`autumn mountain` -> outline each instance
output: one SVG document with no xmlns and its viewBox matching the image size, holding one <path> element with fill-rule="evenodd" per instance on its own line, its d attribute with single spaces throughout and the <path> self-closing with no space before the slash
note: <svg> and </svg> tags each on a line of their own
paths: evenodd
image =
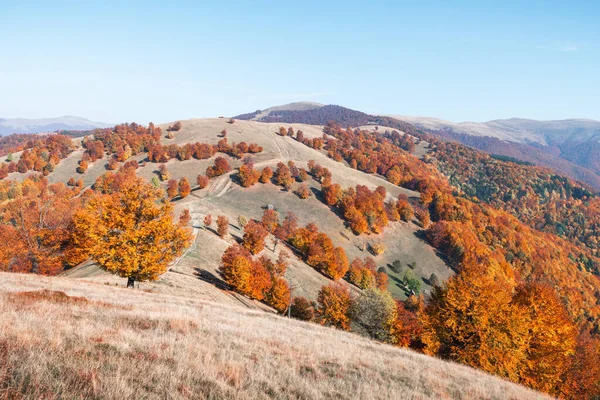
<svg viewBox="0 0 600 400">
<path fill-rule="evenodd" d="M 233 321 L 248 321 L 255 315 L 273 322 L 273 331 L 287 331 L 287 326 L 276 313 L 331 327 L 355 333 L 377 341 L 461 363 L 554 396 L 585 399 L 599 393 L 600 373 L 596 367 L 600 321 L 600 199 L 592 188 L 549 169 L 478 151 L 430 130 L 390 117 L 376 116 L 337 106 L 296 102 L 231 118 L 190 119 L 159 125 L 121 124 L 75 140 L 62 135 L 37 136 L 21 142 L 21 150 L 0 158 L 0 270 L 59 276 L 55 281 L 69 295 L 28 293 L 39 286 L 32 277 L 14 283 L 20 293 L 3 295 L 7 310 L 25 304 L 27 312 L 40 313 L 63 301 L 69 316 L 83 309 L 92 324 L 102 323 L 108 333 L 129 326 L 142 347 L 144 330 L 156 335 L 197 335 L 199 320 L 163 318 L 173 310 L 158 310 L 151 323 L 142 322 L 144 312 L 134 308 L 106 322 L 88 308 L 78 285 L 120 299 L 118 286 L 138 286 L 153 310 L 160 302 L 199 301 L 199 307 L 236 310 L 226 314 Z M 246 362 L 226 353 L 206 355 L 201 365 L 211 365 L 210 356 L 222 361 L 205 382 L 216 382 L 215 391 L 244 397 L 245 384 L 258 385 Z M 316 366 L 299 365 L 290 375 L 313 378 L 339 376 L 350 389 L 354 369 L 340 360 L 345 347 Z M 169 344 L 158 353 L 141 347 L 135 354 L 144 362 L 154 359 L 174 367 L 179 391 L 201 387 L 184 376 L 189 367 L 168 357 Z M 121 357 L 129 351 L 114 344 L 119 335 L 85 337 L 98 345 L 98 357 Z M 451 382 L 443 380 L 439 389 L 418 388 L 415 396 L 491 397 L 478 389 L 464 393 L 449 389 Z M 48 382 L 40 381 L 37 392 L 28 392 L 26 370 L 13 367 L 3 374 L 19 371 L 11 381 L 23 393 L 43 395 Z M 87 390 L 108 379 L 107 371 L 94 372 L 85 362 L 81 367 Z M 23 347 L 6 344 L 0 348 L 13 363 L 23 355 Z M 315 349 L 293 347 L 279 356 L 292 358 Z M 277 347 L 283 337 L 266 333 L 258 339 Z M 312 325 L 295 325 L 299 331 L 318 336 Z M 122 299 L 100 305 L 119 309 Z M 234 335 L 220 346 L 233 346 Z M 44 277 L 42 288 L 53 280 Z M 333 372 L 322 366 L 335 364 Z M 418 364 L 432 361 L 421 357 Z"/>
<path fill-rule="evenodd" d="M 332 119 L 343 125 L 358 126 L 372 124 L 408 131 L 414 130 L 428 133 L 446 140 L 458 141 L 468 146 L 484 151 L 489 154 L 510 157 L 526 162 L 551 168 L 559 173 L 588 184 L 599 190 L 600 186 L 600 146 L 599 142 L 600 122 L 586 119 L 577 119 L 554 121 L 537 121 L 517 118 L 491 121 L 483 123 L 470 122 L 456 123 L 428 117 L 389 116 L 373 115 L 335 105 L 323 105 L 318 103 L 300 102 L 268 108 L 237 116 L 236 118 L 267 122 L 325 124 Z"/>
</svg>

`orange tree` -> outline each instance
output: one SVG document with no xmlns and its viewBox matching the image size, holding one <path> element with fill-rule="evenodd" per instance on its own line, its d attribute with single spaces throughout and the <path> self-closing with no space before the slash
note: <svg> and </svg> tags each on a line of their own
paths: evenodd
<svg viewBox="0 0 600 400">
<path fill-rule="evenodd" d="M 321 324 L 332 326 L 345 330 L 350 330 L 350 312 L 353 301 L 348 287 L 341 283 L 334 283 L 322 287 L 317 297 L 318 307 L 318 319 Z"/>
<path fill-rule="evenodd" d="M 98 194 L 92 197 L 81 211 L 74 216 L 75 240 L 77 244 L 86 248 L 91 258 L 98 263 L 101 268 L 129 279 L 126 286 L 133 287 L 135 281 L 157 280 L 158 276 L 165 272 L 169 263 L 182 253 L 183 249 L 189 246 L 191 239 L 190 230 L 174 222 L 173 208 L 170 202 L 164 200 L 162 192 L 133 174 L 128 174 L 126 179 L 121 183 L 120 190 L 111 194 Z"/>
<path fill-rule="evenodd" d="M 84 260 L 87 256 L 79 256 L 70 239 L 72 227 L 72 216 L 80 204 L 80 199 L 75 198 L 76 192 L 61 183 L 49 184 L 46 178 L 30 177 L 23 181 L 21 186 L 22 194 L 0 207 L 0 270 L 19 272 L 29 272 L 47 275 L 54 275 L 61 272 L 66 264 L 75 265 Z"/>
</svg>

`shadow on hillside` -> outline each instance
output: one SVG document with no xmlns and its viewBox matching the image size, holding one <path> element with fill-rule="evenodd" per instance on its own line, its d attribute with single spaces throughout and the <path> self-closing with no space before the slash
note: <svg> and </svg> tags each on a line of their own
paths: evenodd
<svg viewBox="0 0 600 400">
<path fill-rule="evenodd" d="M 404 291 L 405 295 L 407 295 L 407 297 L 410 293 L 405 286 L 402 280 L 401 281 L 398 277 L 388 274 L 388 277 L 394 282 L 397 287 Z"/>
<path fill-rule="evenodd" d="M 224 281 L 210 272 L 200 268 L 195 268 L 195 275 L 201 280 L 211 284 L 215 286 L 221 290 L 229 290 L 230 288 Z"/>
<path fill-rule="evenodd" d="M 434 248 L 435 253 L 440 259 L 444 261 L 448 268 L 450 268 L 453 272 L 457 273 L 459 272 L 457 268 L 450 261 L 446 255 L 441 252 L 437 249 Z M 429 245 L 431 244 L 427 241 L 426 235 L 426 232 L 423 228 L 419 230 L 414 232 L 414 236 L 423 241 Z"/>
<path fill-rule="evenodd" d="M 330 209 L 330 211 L 343 221 L 345 227 L 346 226 L 347 228 L 347 224 L 344 219 L 342 214 L 337 207 L 333 206 L 328 206 L 325 201 L 324 195 L 323 195 L 322 191 L 314 187 L 309 188 L 313 194 L 317 200 L 318 200 L 324 205 Z"/>
</svg>

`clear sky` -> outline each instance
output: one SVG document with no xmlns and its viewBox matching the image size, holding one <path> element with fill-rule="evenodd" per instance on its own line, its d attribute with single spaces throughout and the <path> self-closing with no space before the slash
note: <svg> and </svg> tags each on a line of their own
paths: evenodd
<svg viewBox="0 0 600 400">
<path fill-rule="evenodd" d="M 600 119 L 600 2 L 596 1 L 351 1 L 101 1 L 55 1 L 0 0 L 0 117 L 34 118 L 75 115 L 105 122 L 164 122 L 195 117 L 228 116 L 301 100 L 341 105 L 371 113 L 430 116 L 456 121 L 520 117 L 544 119 L 579 117 Z"/>
</svg>

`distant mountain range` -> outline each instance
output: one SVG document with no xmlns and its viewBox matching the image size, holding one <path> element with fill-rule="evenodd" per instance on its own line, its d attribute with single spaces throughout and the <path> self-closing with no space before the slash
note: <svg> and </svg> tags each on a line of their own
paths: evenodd
<svg viewBox="0 0 600 400">
<path fill-rule="evenodd" d="M 454 140 L 494 155 L 501 155 L 551 168 L 560 173 L 589 184 L 600 190 L 600 121 L 585 119 L 575 119 L 551 121 L 540 121 L 516 118 L 479 123 L 475 122 L 456 123 L 429 117 L 415 117 L 395 115 L 372 115 L 340 106 L 306 102 L 298 102 L 240 115 L 234 118 L 267 122 L 323 124 L 333 120 L 342 125 L 359 126 L 373 124 L 409 132 L 415 131 L 427 133 L 450 140 Z"/>
<path fill-rule="evenodd" d="M 114 125 L 105 123 L 91 121 L 84 118 L 73 116 L 61 116 L 63 117 L 39 119 L 9 118 L 0 118 L 0 136 L 9 135 L 15 133 L 21 134 L 28 133 L 40 133 L 53 132 L 59 130 L 85 130 L 109 127 Z"/>
</svg>

